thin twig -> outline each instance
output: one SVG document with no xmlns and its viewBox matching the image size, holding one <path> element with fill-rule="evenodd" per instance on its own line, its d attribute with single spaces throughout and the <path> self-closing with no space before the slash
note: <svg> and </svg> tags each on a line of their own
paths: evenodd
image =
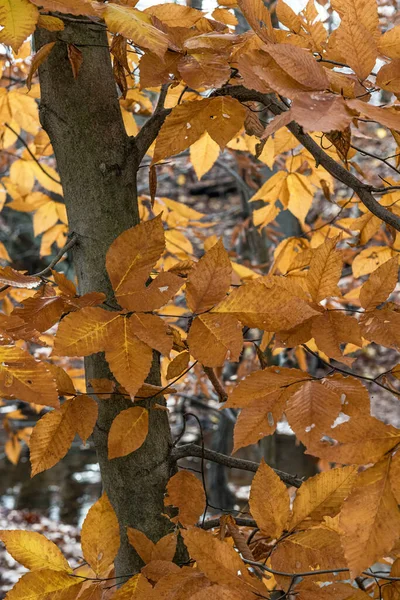
<svg viewBox="0 0 400 600">
<path fill-rule="evenodd" d="M 68 242 L 62 247 L 55 257 L 49 264 L 49 265 L 42 270 L 37 273 L 30 275 L 33 277 L 41 277 L 45 275 L 52 270 L 52 269 L 61 259 L 65 253 L 69 250 L 76 244 L 77 240 L 75 233 L 72 233 L 70 238 Z M 13 286 L 8 284 L 0 287 L 0 293 Z"/>
<path fill-rule="evenodd" d="M 173 448 L 171 455 L 172 460 L 177 461 L 186 457 L 204 457 L 204 459 L 220 464 L 229 468 L 235 468 L 252 472 L 256 472 L 259 467 L 258 463 L 248 460 L 231 457 L 215 451 L 207 449 L 203 451 L 202 447 L 192 443 Z M 302 480 L 295 476 L 281 471 L 277 469 L 274 469 L 275 472 L 285 484 L 298 488 L 303 484 Z"/>
<path fill-rule="evenodd" d="M 219 397 L 221 402 L 226 402 L 228 395 L 222 383 L 216 374 L 213 368 L 209 367 L 203 366 L 203 369 L 209 380 L 213 386 L 215 391 Z"/>
<path fill-rule="evenodd" d="M 37 158 L 33 153 L 26 142 L 14 129 L 9 123 L 5 123 L 5 125 L 18 139 L 24 146 L 25 147 L 32 158 L 37 164 L 42 172 L 49 178 L 55 182 L 59 184 L 61 184 L 60 180 L 59 180 L 55 178 L 50 174 L 46 171 Z"/>
</svg>

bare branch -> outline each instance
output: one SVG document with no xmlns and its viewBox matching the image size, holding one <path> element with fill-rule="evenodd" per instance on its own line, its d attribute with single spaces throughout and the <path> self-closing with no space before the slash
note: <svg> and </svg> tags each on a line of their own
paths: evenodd
<svg viewBox="0 0 400 600">
<path fill-rule="evenodd" d="M 138 156 L 137 155 L 138 164 L 140 163 L 147 151 L 158 135 L 160 129 L 169 113 L 171 112 L 171 109 L 164 109 L 164 104 L 168 90 L 169 84 L 163 84 L 161 89 L 157 104 L 153 114 L 143 126 L 139 132 L 135 139 Z"/>
<path fill-rule="evenodd" d="M 371 192 L 375 189 L 364 183 L 346 169 L 327 154 L 309 135 L 304 133 L 302 127 L 293 121 L 286 126 L 289 130 L 306 149 L 312 154 L 318 165 L 322 165 L 333 177 L 353 190 L 358 196 L 364 205 L 377 217 L 400 232 L 400 217 L 394 214 L 381 205 L 375 198 Z M 250 90 L 242 86 L 227 86 L 214 92 L 214 95 L 228 95 L 242 102 L 251 101 L 256 101 L 261 103 L 275 115 L 281 115 L 287 108 L 283 103 L 278 100 L 271 94 L 264 94 L 254 90 Z M 384 193 L 380 189 L 378 193 Z"/>
<path fill-rule="evenodd" d="M 60 261 L 64 254 L 76 244 L 77 240 L 76 236 L 73 232 L 68 242 L 63 246 L 54 258 L 49 264 L 49 265 L 39 272 L 31 274 L 31 276 L 36 277 L 40 277 L 44 276 L 51 271 L 52 268 Z M 13 286 L 7 284 L 0 288 L 0 293 Z"/>
<path fill-rule="evenodd" d="M 203 369 L 212 385 L 213 385 L 215 391 L 219 397 L 221 402 L 225 402 L 228 397 L 227 393 L 222 383 L 216 374 L 213 368 L 203 366 Z"/>
<path fill-rule="evenodd" d="M 172 460 L 177 461 L 186 457 L 199 457 L 220 464 L 229 468 L 234 468 L 249 471 L 255 473 L 259 467 L 258 463 L 248 460 L 231 457 L 212 450 L 206 449 L 203 451 L 202 447 L 193 443 L 173 448 L 171 456 Z M 285 484 L 298 488 L 303 484 L 301 479 L 293 475 L 274 469 L 275 472 Z"/>
</svg>

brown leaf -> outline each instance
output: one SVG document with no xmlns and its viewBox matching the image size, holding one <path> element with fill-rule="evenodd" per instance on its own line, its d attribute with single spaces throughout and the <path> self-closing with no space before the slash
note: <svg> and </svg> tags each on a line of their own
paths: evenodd
<svg viewBox="0 0 400 600">
<path fill-rule="evenodd" d="M 233 362 L 238 362 L 243 344 L 242 327 L 236 318 L 228 314 L 218 314 L 206 313 L 195 318 L 190 328 L 188 335 L 187 340 L 191 354 L 202 364 L 207 367 L 213 367 L 222 366 L 226 360 Z"/>
<path fill-rule="evenodd" d="M 173 505 L 179 509 L 178 515 L 172 519 L 175 523 L 180 523 L 185 526 L 195 525 L 202 514 L 205 508 L 206 499 L 204 490 L 201 481 L 192 473 L 187 471 L 181 470 L 170 479 L 167 486 L 167 494 L 164 502 L 166 506 Z M 186 501 L 190 498 L 190 502 Z"/>
<path fill-rule="evenodd" d="M 120 534 L 118 520 L 107 496 L 104 492 L 101 497 L 90 509 L 82 525 L 81 538 L 82 550 L 84 558 L 99 578 L 107 575 L 119 550 L 120 540 Z"/>
<path fill-rule="evenodd" d="M 390 456 L 363 472 L 359 473 L 351 493 L 344 503 L 340 517 L 340 527 L 343 532 L 341 540 L 352 578 L 359 576 L 361 572 L 388 554 L 400 535 L 400 516 L 398 507 L 390 486 L 389 476 Z"/>
<path fill-rule="evenodd" d="M 290 513 L 290 499 L 285 485 L 274 471 L 262 460 L 259 467 L 253 479 L 250 494 L 249 503 L 251 513 L 256 521 L 261 533 L 273 539 L 278 539 L 286 527 Z"/>
<path fill-rule="evenodd" d="M 36 287 L 41 281 L 39 277 L 26 275 L 23 272 L 17 271 L 10 267 L 0 267 L 0 283 L 3 285 L 7 285 L 13 287 L 30 289 Z"/>
<path fill-rule="evenodd" d="M 113 420 L 109 433 L 108 440 L 108 458 L 111 459 L 125 456 L 138 449 L 144 442 L 148 434 L 149 420 L 148 410 L 137 406 L 123 410 Z"/>
<path fill-rule="evenodd" d="M 188 366 L 190 358 L 190 353 L 186 350 L 181 351 L 183 352 L 178 353 L 168 365 L 167 372 L 166 376 L 167 380 L 174 379 L 182 374 L 183 372 Z"/>
<path fill-rule="evenodd" d="M 35 74 L 41 64 L 45 61 L 47 57 L 50 53 L 54 46 L 56 42 L 49 42 L 51 43 L 44 44 L 36 54 L 32 58 L 31 66 L 27 77 L 26 84 L 29 91 L 31 88 L 33 75 Z M 37 24 L 40 26 L 40 23 Z M 62 20 L 61 23 L 63 25 Z"/>
<path fill-rule="evenodd" d="M 81 51 L 78 47 L 73 44 L 67 44 L 68 54 L 68 58 L 71 65 L 73 75 L 74 79 L 77 79 L 80 70 L 82 66 L 83 60 L 83 55 Z"/>
<path fill-rule="evenodd" d="M 370 276 L 368 280 L 362 285 L 360 292 L 360 301 L 363 308 L 367 311 L 375 308 L 380 304 L 384 302 L 393 291 L 396 286 L 398 279 L 398 272 L 399 266 L 397 256 L 378 267 Z"/>
<path fill-rule="evenodd" d="M 335 249 L 339 238 L 328 238 L 325 243 L 320 245 L 315 251 L 311 260 L 307 280 L 309 291 L 314 301 L 318 302 L 329 296 L 337 295 L 337 285 L 341 275 L 343 262 L 342 256 L 340 252 Z"/>
</svg>

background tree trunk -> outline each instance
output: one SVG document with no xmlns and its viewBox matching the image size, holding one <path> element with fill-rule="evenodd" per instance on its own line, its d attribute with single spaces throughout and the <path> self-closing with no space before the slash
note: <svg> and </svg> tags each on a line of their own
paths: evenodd
<svg viewBox="0 0 400 600">
<path fill-rule="evenodd" d="M 52 142 L 62 183 L 69 222 L 70 231 L 76 234 L 78 242 L 72 251 L 80 294 L 96 290 L 112 298 L 112 291 L 105 267 L 105 256 L 110 245 L 123 231 L 139 223 L 136 186 L 136 176 L 139 160 L 135 140 L 127 136 L 122 119 L 111 67 L 110 55 L 105 28 L 99 24 L 74 22 L 72 17 L 65 17 L 65 30 L 54 34 L 40 28 L 35 37 L 36 49 L 51 41 L 58 40 L 49 57 L 41 67 L 39 73 L 41 90 L 40 119 Z M 140 529 L 154 542 L 169 531 L 169 522 L 160 514 L 164 512 L 163 500 L 164 490 L 170 475 L 170 460 L 171 436 L 166 411 L 151 409 L 149 434 L 145 443 L 139 450 L 123 458 L 108 460 L 107 441 L 110 425 L 117 414 L 132 405 L 129 399 L 116 397 L 111 400 L 99 401 L 99 417 L 94 436 L 104 489 L 112 502 L 121 526 L 121 547 L 116 563 L 118 576 L 132 574 L 140 569 L 142 562 L 126 538 L 126 525 Z M 86 358 L 85 367 L 87 384 L 91 378 L 111 378 L 112 375 L 102 353 Z M 83 62 L 76 81 L 73 76 L 67 53 L 68 43 L 72 43 L 82 52 Z M 159 366 L 155 359 L 149 381 L 155 384 L 159 383 Z"/>
</svg>

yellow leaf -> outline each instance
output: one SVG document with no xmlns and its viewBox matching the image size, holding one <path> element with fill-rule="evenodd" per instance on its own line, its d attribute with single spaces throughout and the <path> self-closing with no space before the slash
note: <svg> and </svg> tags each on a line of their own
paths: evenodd
<svg viewBox="0 0 400 600">
<path fill-rule="evenodd" d="M 113 596 L 117 600 L 130 600 L 135 597 L 139 600 L 144 600 L 146 596 L 140 596 L 141 583 L 145 589 L 147 596 L 150 600 L 152 591 L 152 586 L 142 574 L 138 573 L 126 581 L 122 586 L 118 588 Z"/>
<path fill-rule="evenodd" d="M 14 52 L 18 52 L 18 50 L 26 38 L 33 33 L 37 21 L 39 17 L 39 10 L 27 0 L 0 0 L 0 24 L 3 28 L 0 32 L 0 43 L 11 46 Z"/>
<path fill-rule="evenodd" d="M 206 502 L 206 498 L 202 483 L 194 474 L 188 471 L 182 470 L 172 476 L 167 485 L 167 494 L 164 500 L 165 506 L 173 506 L 179 509 L 179 514 L 171 519 L 176 523 L 180 523 L 184 526 L 188 526 L 195 525 L 205 509 Z M 190 502 L 187 501 L 190 497 Z"/>
<path fill-rule="evenodd" d="M 380 304 L 384 302 L 393 291 L 396 286 L 398 279 L 398 273 L 399 265 L 397 255 L 380 266 L 371 274 L 369 278 L 362 286 L 360 292 L 360 298 L 361 306 L 367 311 L 375 308 Z"/>
<path fill-rule="evenodd" d="M 288 208 L 299 220 L 302 225 L 304 225 L 306 217 L 311 207 L 313 200 L 313 195 L 310 184 L 305 176 L 296 173 L 287 175 L 286 183 L 289 191 L 289 199 Z"/>
<path fill-rule="evenodd" d="M 101 497 L 90 509 L 82 525 L 81 538 L 82 550 L 84 558 L 99 578 L 107 575 L 117 554 L 120 544 L 120 534 L 118 520 L 107 496 L 104 492 Z"/>
<path fill-rule="evenodd" d="M 24 349 L 13 346 L 0 346 L 0 392 L 6 396 L 11 394 L 16 397 L 26 402 L 30 402 L 55 408 L 59 406 L 58 396 L 54 378 L 42 362 L 38 362 Z"/>
<path fill-rule="evenodd" d="M 331 4 L 333 9 L 336 10 L 342 19 L 347 16 L 350 17 L 352 21 L 360 23 L 371 33 L 375 35 L 378 31 L 379 23 L 378 13 L 376 0 L 332 0 Z"/>
<path fill-rule="evenodd" d="M 242 326 L 236 318 L 228 314 L 218 314 L 206 313 L 194 319 L 188 334 L 187 340 L 191 354 L 205 366 L 211 367 L 222 366 L 226 360 L 233 362 L 238 362 L 243 345 Z"/>
<path fill-rule="evenodd" d="M 167 35 L 152 25 L 150 17 L 136 9 L 111 3 L 106 6 L 103 13 L 103 17 L 110 32 L 121 35 L 133 41 L 133 43 L 150 51 L 162 59 L 168 48 L 168 39 Z"/>
<path fill-rule="evenodd" d="M 369 246 L 360 252 L 355 258 L 352 264 L 352 268 L 354 277 L 358 278 L 371 273 L 377 269 L 380 266 L 393 257 L 392 250 L 387 246 Z"/>
<path fill-rule="evenodd" d="M 193 267 L 189 274 L 186 286 L 186 295 L 187 303 L 191 311 L 195 313 L 199 313 L 207 311 L 224 298 L 229 290 L 232 270 L 230 261 L 221 239 L 215 245 L 211 247 L 199 261 Z"/>
<path fill-rule="evenodd" d="M 153 353 L 151 348 L 136 336 L 133 321 L 121 315 L 113 324 L 110 330 L 110 336 L 106 348 L 106 359 L 114 375 L 120 384 L 125 388 L 132 398 L 134 397 L 144 382 L 149 372 L 152 363 Z"/>
<path fill-rule="evenodd" d="M 311 332 L 319 349 L 329 357 L 342 362 L 350 366 L 354 359 L 344 357 L 340 348 L 340 343 L 350 343 L 361 348 L 363 344 L 361 336 L 359 322 L 355 318 L 337 311 L 326 311 L 318 317 L 312 320 Z"/>
<path fill-rule="evenodd" d="M 342 257 L 340 252 L 336 250 L 336 245 L 338 241 L 338 237 L 334 238 L 330 238 L 323 244 L 317 248 L 313 254 L 310 264 L 307 280 L 309 291 L 314 301 L 318 302 L 329 296 L 337 295 L 337 285 L 341 275 L 343 262 Z"/>
<path fill-rule="evenodd" d="M 237 19 L 233 13 L 232 13 L 228 10 L 221 8 L 217 8 L 212 12 L 212 16 L 215 20 L 223 23 L 230 26 L 234 26 L 238 23 Z"/>
<path fill-rule="evenodd" d="M 293 507 L 293 512 L 289 527 L 291 529 L 302 527 L 310 527 L 322 521 L 325 516 L 333 517 L 338 513 L 345 499 L 349 494 L 352 488 L 357 469 L 353 466 L 332 469 L 318 474 L 304 482 L 296 493 L 296 496 Z"/>
<path fill-rule="evenodd" d="M 389 477 L 390 457 L 388 457 L 358 475 L 352 491 L 344 503 L 340 517 L 340 527 L 343 532 L 341 538 L 342 544 L 351 575 L 354 578 L 360 575 L 362 571 L 372 565 L 390 552 L 400 535 L 400 516 L 398 506 L 391 489 Z"/>
<path fill-rule="evenodd" d="M 117 458 L 129 454 L 142 446 L 148 434 L 149 418 L 148 411 L 140 407 L 132 407 L 120 412 L 114 420 L 111 426 L 108 439 L 108 455 L 109 459 Z"/>
<path fill-rule="evenodd" d="M 290 512 L 290 499 L 285 485 L 274 471 L 262 460 L 259 467 L 253 479 L 250 493 L 249 502 L 250 510 L 252 515 L 255 519 L 262 534 L 274 539 L 280 537 L 287 524 Z"/>
<path fill-rule="evenodd" d="M 73 313 L 68 314 L 60 323 L 55 340 L 54 352 L 61 356 L 85 356 L 104 350 L 114 322 L 119 319 L 119 314 L 96 307 L 87 307 Z"/>
<path fill-rule="evenodd" d="M 18 89 L 10 90 L 8 97 L 13 118 L 22 129 L 34 135 L 36 134 L 40 126 L 39 121 L 38 106 L 35 100 Z M 31 168 L 40 170 L 40 175 L 36 177 L 38 178 L 42 176 L 46 177 L 34 161 L 29 161 Z M 49 171 L 51 171 L 51 167 L 43 167 Z M 62 193 L 62 189 L 59 185 L 58 191 Z M 53 172 L 57 175 L 54 169 Z"/>
<path fill-rule="evenodd" d="M 5 545 L 7 550 L 16 561 L 20 563 L 29 570 L 44 569 L 51 569 L 57 571 L 73 572 L 68 563 L 68 562 L 57 546 L 43 535 L 33 531 L 15 530 L 6 530 L 0 532 L 0 539 Z"/>
<path fill-rule="evenodd" d="M 56 208 L 57 202 L 51 201 L 39 208 L 35 213 L 33 217 L 34 235 L 37 236 L 49 229 L 58 222 L 58 213 Z"/>
<path fill-rule="evenodd" d="M 22 598 L 32 600 L 50 600 L 56 598 L 59 600 L 76 600 L 83 585 L 83 581 L 77 579 L 64 572 L 48 569 L 42 569 L 24 574 L 8 593 L 7 596 L 8 600 L 21 600 Z"/>
<path fill-rule="evenodd" d="M 30 458 L 32 470 L 31 477 L 54 466 L 66 455 L 75 436 L 75 429 L 76 423 L 73 424 L 67 414 L 68 408 L 72 400 L 67 400 L 62 406 L 60 410 L 55 410 L 46 414 L 38 421 L 33 429 L 29 444 L 30 450 Z"/>
<path fill-rule="evenodd" d="M 193 144 L 206 132 L 223 149 L 226 145 L 237 133 L 243 125 L 247 110 L 237 100 L 227 97 L 216 97 L 189 102 L 176 106 L 167 117 L 158 135 L 154 153 L 153 162 L 158 162 L 163 159 L 181 152 Z"/>
<path fill-rule="evenodd" d="M 203 17 L 203 13 L 199 10 L 188 6 L 165 2 L 167 3 L 148 7 L 144 12 L 155 17 L 170 27 L 191 27 L 197 23 Z"/>
<path fill-rule="evenodd" d="M 191 162 L 198 178 L 199 179 L 211 169 L 218 157 L 220 152 L 220 149 L 217 143 L 210 136 L 206 130 L 203 135 L 195 142 L 190 146 L 190 156 Z"/>
</svg>

